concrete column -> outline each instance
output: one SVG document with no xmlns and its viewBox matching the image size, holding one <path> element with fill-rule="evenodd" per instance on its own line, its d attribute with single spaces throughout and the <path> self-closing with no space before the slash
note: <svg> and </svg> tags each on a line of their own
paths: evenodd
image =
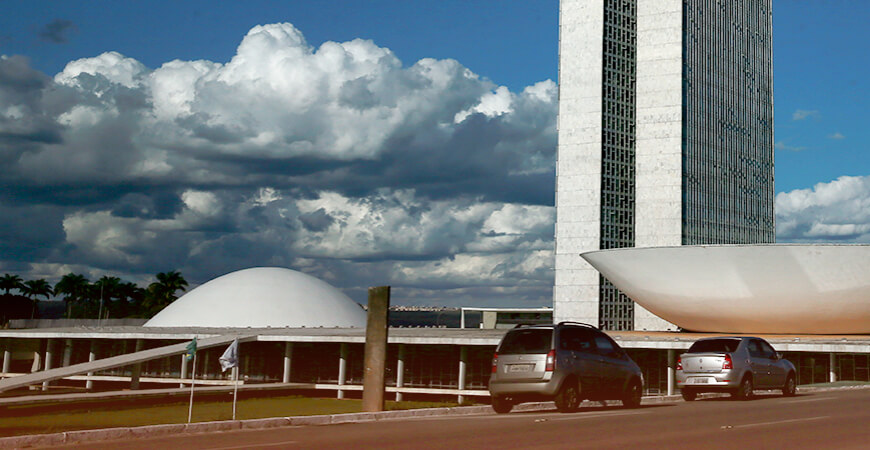
<svg viewBox="0 0 870 450">
<path fill-rule="evenodd" d="M 284 352 L 283 370 L 283 374 L 282 383 L 290 383 L 293 343 L 291 342 L 286 342 Z"/>
<path fill-rule="evenodd" d="M 460 349 L 459 367 L 458 380 L 458 390 L 465 390 L 466 378 L 467 354 L 467 346 L 461 346 Z M 459 394 L 458 399 L 458 403 L 463 403 L 465 399 L 464 395 Z"/>
<path fill-rule="evenodd" d="M 384 410 L 385 369 L 388 338 L 388 318 L 390 299 L 390 286 L 381 286 L 368 288 L 368 305 L 364 365 L 364 380 L 362 408 L 363 412 L 378 412 Z"/>
<path fill-rule="evenodd" d="M 45 357 L 45 371 L 53 369 L 53 361 L 54 340 L 49 338 L 46 342 Z M 42 384 L 42 390 L 44 391 L 48 390 L 51 381 L 44 381 Z"/>
<path fill-rule="evenodd" d="M 837 362 L 835 353 L 829 353 L 829 380 L 832 384 L 837 381 L 837 375 L 836 366 Z"/>
<path fill-rule="evenodd" d="M 130 386 L 131 390 L 138 390 L 140 386 L 141 367 L 142 367 L 141 363 L 137 363 L 133 365 L 131 372 L 131 384 Z M 137 339 L 135 345 L 135 352 L 143 351 L 144 346 L 144 339 Z"/>
<path fill-rule="evenodd" d="M 92 362 L 96 360 L 97 341 L 93 338 L 90 343 L 90 348 L 89 353 L 88 362 Z M 86 389 L 91 390 L 93 387 L 93 382 L 90 378 L 95 374 L 92 372 L 88 372 L 86 382 Z"/>
<path fill-rule="evenodd" d="M 402 388 L 404 385 L 404 362 L 406 355 L 406 351 L 405 344 L 399 344 L 398 351 L 397 363 L 396 386 L 398 388 Z M 403 400 L 403 394 L 397 391 L 395 399 L 397 402 Z"/>
<path fill-rule="evenodd" d="M 341 343 L 340 346 L 339 372 L 338 377 L 338 385 L 342 387 L 345 383 L 346 375 L 346 371 L 348 352 L 348 343 Z M 339 389 L 337 393 L 337 398 L 342 399 L 344 398 L 344 390 Z"/>
<path fill-rule="evenodd" d="M 12 340 L 8 338 L 4 339 L 3 354 L 2 373 L 9 373 L 11 365 L 11 344 Z"/>
<path fill-rule="evenodd" d="M 62 367 L 68 367 L 71 362 L 73 343 L 72 339 L 66 339 L 64 349 L 62 361 Z"/>
<path fill-rule="evenodd" d="M 669 396 L 674 395 L 675 389 L 675 375 L 676 355 L 676 351 L 670 348 L 667 352 L 667 395 Z"/>
<path fill-rule="evenodd" d="M 188 361 L 185 355 L 183 353 L 181 356 L 181 360 L 180 379 L 182 379 L 183 380 L 187 378 L 188 372 Z M 182 388 L 186 385 L 183 382 L 179 384 L 180 389 L 181 388 Z"/>
</svg>

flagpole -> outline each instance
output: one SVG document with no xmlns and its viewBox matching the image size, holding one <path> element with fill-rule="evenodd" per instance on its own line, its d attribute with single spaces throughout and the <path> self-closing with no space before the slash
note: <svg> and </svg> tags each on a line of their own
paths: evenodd
<svg viewBox="0 0 870 450">
<path fill-rule="evenodd" d="M 238 391 L 239 369 L 238 365 L 233 368 L 234 378 L 234 384 L 233 405 L 233 409 L 232 420 L 236 420 L 237 393 Z"/>
<path fill-rule="evenodd" d="M 188 423 L 191 423 L 192 413 L 193 400 L 195 380 L 196 358 L 196 353 L 194 350 L 193 357 L 191 377 L 191 385 L 189 406 Z"/>
</svg>

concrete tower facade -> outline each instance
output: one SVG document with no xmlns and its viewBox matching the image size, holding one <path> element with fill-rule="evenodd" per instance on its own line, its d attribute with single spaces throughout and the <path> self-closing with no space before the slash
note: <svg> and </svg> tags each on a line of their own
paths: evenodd
<svg viewBox="0 0 870 450">
<path fill-rule="evenodd" d="M 774 206 L 771 0 L 560 0 L 559 132 L 556 197 L 557 210 L 554 303 L 554 320 L 578 320 L 613 330 L 662 330 L 675 328 L 632 302 L 578 256 L 582 252 L 607 248 L 769 242 L 775 241 Z"/>
</svg>

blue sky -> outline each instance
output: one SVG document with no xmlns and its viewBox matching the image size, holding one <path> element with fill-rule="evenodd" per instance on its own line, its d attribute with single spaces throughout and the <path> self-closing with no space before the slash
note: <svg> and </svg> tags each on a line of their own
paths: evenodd
<svg viewBox="0 0 870 450">
<path fill-rule="evenodd" d="M 233 270 L 258 265 L 286 266 L 324 278 L 360 301 L 370 284 L 393 284 L 397 304 L 549 305 L 551 292 L 558 18 L 558 1 L 270 1 L 223 2 L 1 1 L 0 25 L 0 90 L 0 212 L 9 219 L 0 225 L 0 271 L 53 280 L 73 270 L 94 278 L 106 273 L 143 283 L 155 272 L 179 269 L 195 284 Z M 867 115 L 870 1 L 774 1 L 775 123 L 778 241 L 870 242 L 870 193 Z"/>
</svg>

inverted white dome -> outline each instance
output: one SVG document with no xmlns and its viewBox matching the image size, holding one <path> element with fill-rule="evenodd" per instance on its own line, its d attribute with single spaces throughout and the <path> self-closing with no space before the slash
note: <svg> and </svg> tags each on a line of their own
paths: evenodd
<svg viewBox="0 0 870 450">
<path fill-rule="evenodd" d="M 324 281 L 294 270 L 272 267 L 261 267 L 241 270 L 224 275 L 199 286 L 176 300 L 143 325 L 149 327 L 366 327 L 366 313 L 360 306 L 344 294 Z"/>
<path fill-rule="evenodd" d="M 774 245 L 732 245 L 626 248 L 588 252 L 580 255 L 630 298 L 656 315 L 687 330 L 730 333 L 870 334 L 870 245 L 779 244 Z"/>
</svg>

